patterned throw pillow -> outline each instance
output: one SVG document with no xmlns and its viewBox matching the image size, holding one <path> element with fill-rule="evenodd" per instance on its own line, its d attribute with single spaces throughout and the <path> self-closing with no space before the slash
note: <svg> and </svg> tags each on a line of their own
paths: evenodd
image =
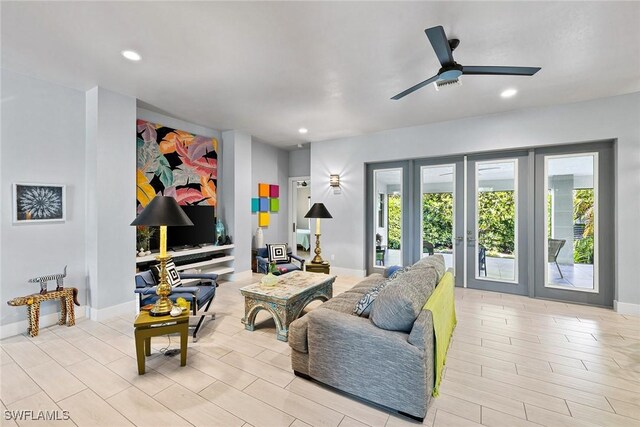
<svg viewBox="0 0 640 427">
<path fill-rule="evenodd" d="M 289 263 L 290 261 L 289 255 L 287 253 L 287 244 L 267 244 L 269 263 L 275 262 L 277 264 L 285 263 Z"/>
<path fill-rule="evenodd" d="M 377 297 L 379 293 L 389 282 L 389 280 L 386 280 L 379 285 L 372 288 L 366 293 L 362 297 L 356 304 L 352 314 L 362 317 L 368 317 L 371 309 L 372 304 Z"/>
<path fill-rule="evenodd" d="M 167 276 L 167 280 L 169 284 L 173 287 L 177 286 L 182 284 L 180 276 L 176 268 L 175 264 L 173 260 L 166 263 Z M 158 284 L 160 281 L 160 264 L 154 265 L 154 270 L 156 270 L 151 272 L 153 272 Z"/>
</svg>

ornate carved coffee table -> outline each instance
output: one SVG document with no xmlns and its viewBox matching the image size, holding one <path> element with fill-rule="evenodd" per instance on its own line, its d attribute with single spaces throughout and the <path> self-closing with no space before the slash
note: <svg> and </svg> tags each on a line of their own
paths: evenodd
<svg viewBox="0 0 640 427">
<path fill-rule="evenodd" d="M 268 287 L 258 283 L 241 288 L 240 290 L 245 299 L 245 316 L 242 321 L 245 325 L 245 329 L 251 331 L 255 330 L 255 319 L 258 312 L 263 309 L 271 313 L 275 322 L 277 339 L 281 341 L 288 341 L 288 326 L 299 317 L 303 309 L 311 302 L 315 300 L 326 301 L 332 297 L 332 287 L 335 277 L 324 274 L 298 271 L 294 271 L 277 277 L 276 285 Z"/>
</svg>

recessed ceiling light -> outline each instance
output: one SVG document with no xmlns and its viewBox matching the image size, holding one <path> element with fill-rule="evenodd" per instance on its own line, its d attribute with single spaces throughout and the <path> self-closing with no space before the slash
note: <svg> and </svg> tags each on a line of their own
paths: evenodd
<svg viewBox="0 0 640 427">
<path fill-rule="evenodd" d="M 138 53 L 134 51 L 130 50 L 125 50 L 120 53 L 127 59 L 133 61 L 140 61 L 141 59 L 141 55 Z"/>
<path fill-rule="evenodd" d="M 301 128 L 298 130 L 300 134 L 306 134 L 308 131 L 308 129 L 306 128 Z"/>
<path fill-rule="evenodd" d="M 513 96 L 518 92 L 516 91 L 518 90 L 510 88 L 512 89 L 508 89 L 504 90 L 501 94 L 501 97 L 505 98 L 509 98 Z"/>
</svg>

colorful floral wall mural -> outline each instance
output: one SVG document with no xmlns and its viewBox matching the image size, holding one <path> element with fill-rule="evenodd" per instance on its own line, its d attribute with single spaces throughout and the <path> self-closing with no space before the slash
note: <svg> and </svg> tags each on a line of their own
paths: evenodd
<svg viewBox="0 0 640 427">
<path fill-rule="evenodd" d="M 183 131 L 142 120 L 137 120 L 137 192 L 138 212 L 144 207 L 158 194 L 175 197 L 180 205 L 207 205 L 216 206 L 217 180 L 217 161 L 218 142 L 215 138 L 199 136 Z"/>
</svg>

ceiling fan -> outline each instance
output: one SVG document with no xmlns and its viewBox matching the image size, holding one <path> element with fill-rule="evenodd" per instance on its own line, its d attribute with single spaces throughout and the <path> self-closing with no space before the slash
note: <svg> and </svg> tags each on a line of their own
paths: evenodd
<svg viewBox="0 0 640 427">
<path fill-rule="evenodd" d="M 463 66 L 455 62 L 452 53 L 460 43 L 459 39 L 448 39 L 442 26 L 431 27 L 424 30 L 432 46 L 441 65 L 440 69 L 436 75 L 392 97 L 393 100 L 398 100 L 411 93 L 431 83 L 435 82 L 439 86 L 456 83 L 461 75 L 510 75 L 531 76 L 541 69 L 540 67 L 487 66 Z"/>
</svg>

